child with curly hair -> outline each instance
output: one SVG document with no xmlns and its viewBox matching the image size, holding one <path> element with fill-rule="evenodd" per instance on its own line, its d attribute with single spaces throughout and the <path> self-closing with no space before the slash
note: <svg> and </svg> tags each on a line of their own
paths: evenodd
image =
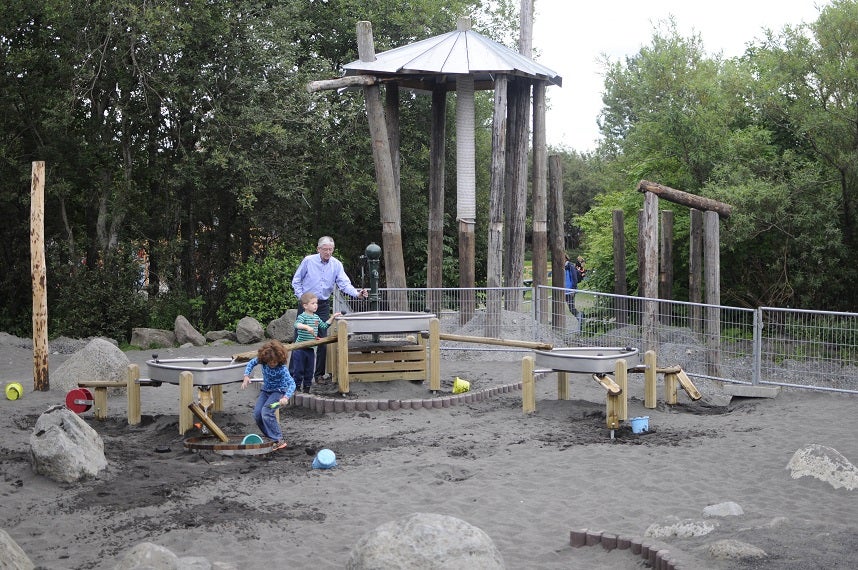
<svg viewBox="0 0 858 570">
<path fill-rule="evenodd" d="M 274 451 L 287 447 L 287 443 L 284 439 L 274 408 L 272 404 L 286 405 L 295 391 L 295 383 L 286 366 L 289 359 L 289 352 L 280 341 L 272 340 L 260 347 L 256 356 L 247 363 L 241 388 L 245 388 L 249 385 L 251 380 L 250 375 L 257 364 L 261 364 L 263 376 L 263 384 L 253 412 L 254 421 L 265 436 L 275 441 Z"/>
</svg>

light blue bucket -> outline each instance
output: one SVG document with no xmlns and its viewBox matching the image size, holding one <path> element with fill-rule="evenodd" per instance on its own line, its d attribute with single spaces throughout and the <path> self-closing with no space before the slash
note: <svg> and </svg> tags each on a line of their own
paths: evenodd
<svg viewBox="0 0 858 570">
<path fill-rule="evenodd" d="M 316 455 L 312 464 L 313 469 L 329 469 L 337 465 L 335 453 L 329 449 L 321 449 Z"/>
<path fill-rule="evenodd" d="M 633 433 L 638 434 L 645 432 L 649 430 L 649 416 L 643 416 L 641 417 L 635 417 L 630 419 L 631 426 Z"/>
</svg>

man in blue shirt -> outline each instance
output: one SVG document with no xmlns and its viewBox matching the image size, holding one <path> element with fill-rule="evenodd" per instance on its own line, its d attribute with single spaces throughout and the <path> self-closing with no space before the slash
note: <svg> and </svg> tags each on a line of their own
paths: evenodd
<svg viewBox="0 0 858 570">
<path fill-rule="evenodd" d="M 353 286 L 340 261 L 333 257 L 334 241 L 331 236 L 323 236 L 318 240 L 317 249 L 317 254 L 308 255 L 303 259 L 295 273 L 292 282 L 293 291 L 299 300 L 304 293 L 309 291 L 315 294 L 318 299 L 317 315 L 325 322 L 330 316 L 330 299 L 335 287 L 344 293 L 355 298 L 365 298 L 369 295 L 366 289 L 358 290 Z M 317 346 L 315 376 L 317 382 L 325 375 L 326 353 L 326 344 Z M 327 331 L 319 330 L 319 337 L 327 336 Z M 298 309 L 299 314 L 304 310 L 300 303 Z"/>
</svg>

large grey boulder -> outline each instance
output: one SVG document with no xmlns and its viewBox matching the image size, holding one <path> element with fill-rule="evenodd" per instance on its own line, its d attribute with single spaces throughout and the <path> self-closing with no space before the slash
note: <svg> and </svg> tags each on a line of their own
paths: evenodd
<svg viewBox="0 0 858 570">
<path fill-rule="evenodd" d="M 795 452 L 787 466 L 791 473 L 791 478 L 796 479 L 806 476 L 813 477 L 828 483 L 836 489 L 841 488 L 852 490 L 858 488 L 858 469 L 844 456 L 833 448 L 817 444 L 811 444 Z"/>
<path fill-rule="evenodd" d="M 130 344 L 143 349 L 171 347 L 176 346 L 176 337 L 174 332 L 162 329 L 144 328 L 133 328 Z"/>
<path fill-rule="evenodd" d="M 127 368 L 130 362 L 126 354 L 111 342 L 100 338 L 95 338 L 84 347 L 73 354 L 55 370 L 51 373 L 50 380 L 51 388 L 67 392 L 78 387 L 78 382 L 85 381 L 120 381 L 125 379 Z"/>
<path fill-rule="evenodd" d="M 0 529 L 0 570 L 33 570 L 35 566 L 26 554 L 20 547 L 8 534 L 5 530 Z"/>
<path fill-rule="evenodd" d="M 108 466 L 104 453 L 103 442 L 97 432 L 76 414 L 63 406 L 52 406 L 38 418 L 30 438 L 30 449 L 31 461 L 34 472 L 56 481 L 69 483 L 96 476 Z"/>
<path fill-rule="evenodd" d="M 289 343 L 293 342 L 295 335 L 295 331 L 294 327 L 297 316 L 297 309 L 289 309 L 279 318 L 271 321 L 265 330 L 267 337 Z"/>
<path fill-rule="evenodd" d="M 236 341 L 237 339 L 235 333 L 236 332 L 224 330 L 217 330 L 215 331 L 208 331 L 205 335 L 206 341 L 210 342 L 214 342 L 223 340 L 226 341 Z"/>
<path fill-rule="evenodd" d="M 174 324 L 174 332 L 176 341 L 179 345 L 183 345 L 189 343 L 195 346 L 203 346 L 207 343 L 205 337 L 193 327 L 186 317 L 180 315 L 176 317 Z"/>
<path fill-rule="evenodd" d="M 352 549 L 346 567 L 350 570 L 385 570 L 389 568 L 423 570 L 477 570 L 505 568 L 502 556 L 489 536 L 482 530 L 454 517 L 429 513 L 414 513 L 404 518 L 381 525 L 360 538 Z"/>
<path fill-rule="evenodd" d="M 246 316 L 240 320 L 236 328 L 236 335 L 237 341 L 241 344 L 251 344 L 262 341 L 264 338 L 264 330 L 259 321 L 249 316 Z"/>
</svg>

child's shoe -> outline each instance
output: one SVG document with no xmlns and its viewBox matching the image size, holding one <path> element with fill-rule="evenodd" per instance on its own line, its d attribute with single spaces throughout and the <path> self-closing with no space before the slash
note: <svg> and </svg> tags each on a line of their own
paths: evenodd
<svg viewBox="0 0 858 570">
<path fill-rule="evenodd" d="M 288 445 L 287 441 L 285 439 L 279 441 L 273 446 L 272 450 L 275 451 L 286 448 Z"/>
</svg>

